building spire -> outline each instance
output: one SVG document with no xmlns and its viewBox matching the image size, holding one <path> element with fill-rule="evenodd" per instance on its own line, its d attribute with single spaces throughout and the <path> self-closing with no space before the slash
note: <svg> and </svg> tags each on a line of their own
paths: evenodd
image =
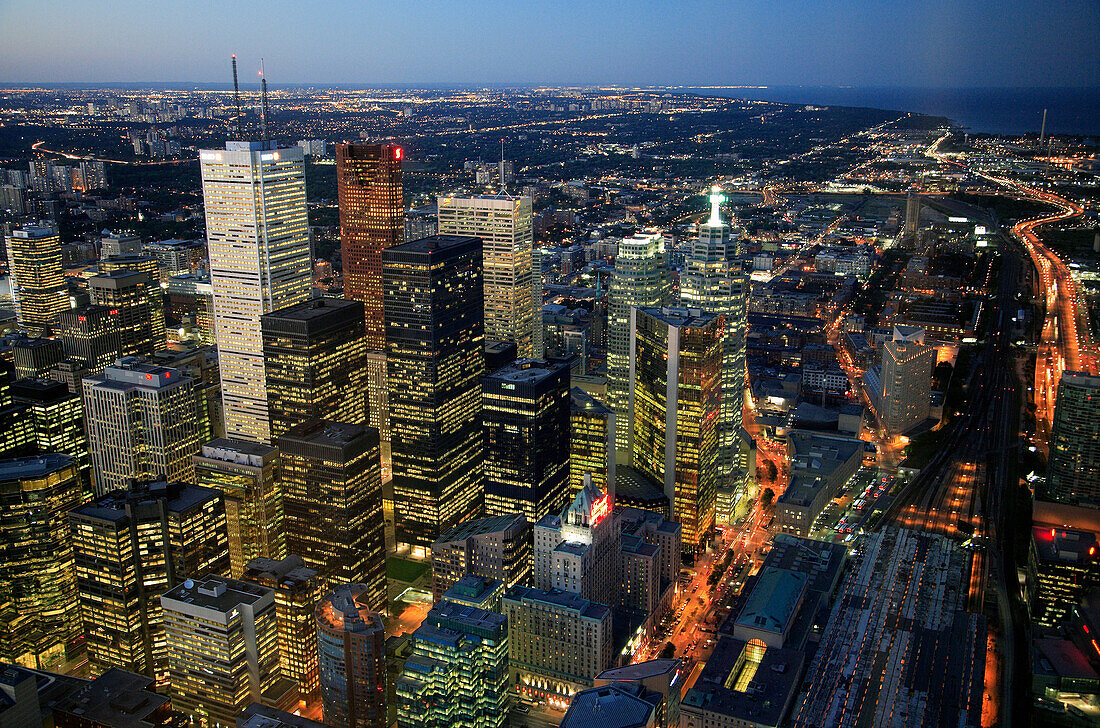
<svg viewBox="0 0 1100 728">
<path fill-rule="evenodd" d="M 711 204 L 711 214 L 707 224 L 708 226 L 713 227 L 721 226 L 723 224 L 720 215 L 720 204 L 726 200 L 725 196 L 721 194 L 722 190 L 718 185 L 714 185 L 711 189 L 711 193 L 709 197 Z"/>
</svg>

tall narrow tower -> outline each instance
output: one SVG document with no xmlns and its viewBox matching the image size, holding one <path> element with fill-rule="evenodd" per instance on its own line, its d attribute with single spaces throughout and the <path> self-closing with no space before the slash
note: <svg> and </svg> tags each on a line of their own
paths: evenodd
<svg viewBox="0 0 1100 728">
<path fill-rule="evenodd" d="M 401 169 L 402 149 L 394 145 L 345 143 L 336 145 L 337 187 L 338 191 L 342 266 L 345 298 L 362 302 L 364 306 L 367 347 L 369 351 L 382 351 L 385 347 L 385 331 L 382 300 L 382 251 L 403 241 L 404 213 Z"/>
<path fill-rule="evenodd" d="M 542 338 L 536 336 L 536 326 L 541 327 L 541 275 L 536 274 L 533 258 L 532 199 L 501 194 L 466 197 L 440 197 L 437 202 L 440 235 L 476 236 L 482 239 L 484 259 L 484 332 L 487 340 L 514 342 L 520 358 L 537 357 L 536 345 Z"/>
<path fill-rule="evenodd" d="M 721 408 L 718 425 L 719 461 L 719 483 L 726 486 L 734 474 L 734 469 L 742 465 L 738 459 L 745 381 L 746 296 L 744 277 L 737 260 L 737 237 L 731 234 L 731 226 L 721 220 L 720 205 L 724 198 L 719 187 L 714 186 L 710 196 L 712 206 L 710 219 L 701 226 L 681 276 L 681 305 L 690 308 L 698 308 L 724 316 L 726 324 L 723 336 L 723 361 L 721 373 Z"/>
<path fill-rule="evenodd" d="M 213 288 L 216 338 L 218 347 L 226 437 L 270 444 L 270 433 L 261 327 L 262 315 L 305 301 L 310 296 L 312 259 L 307 220 L 304 157 L 300 147 L 280 148 L 273 142 L 228 141 L 224 150 L 201 150 L 200 161 L 205 208 L 211 284 Z"/>
</svg>

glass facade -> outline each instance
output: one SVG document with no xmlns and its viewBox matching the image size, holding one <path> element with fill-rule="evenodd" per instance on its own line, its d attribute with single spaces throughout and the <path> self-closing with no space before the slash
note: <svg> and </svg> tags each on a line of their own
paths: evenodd
<svg viewBox="0 0 1100 728">
<path fill-rule="evenodd" d="M 477 513 L 482 503 L 482 452 L 480 380 L 484 372 L 482 310 L 481 240 L 473 237 L 439 236 L 397 245 L 383 252 L 383 268 L 395 522 L 398 542 L 426 551 L 440 534 Z"/>
<path fill-rule="evenodd" d="M 336 145 L 337 184 L 339 205 L 341 252 L 345 298 L 362 302 L 367 349 L 378 352 L 385 348 L 385 330 L 383 318 L 382 251 L 402 242 L 404 233 L 404 205 L 401 170 L 402 148 L 391 145 L 342 143 Z"/>
<path fill-rule="evenodd" d="M 57 324 L 60 314 L 69 307 L 63 272 L 60 238 L 55 229 L 51 227 L 29 225 L 13 231 L 5 237 L 11 292 L 19 325 L 34 337 L 51 331 Z"/>
</svg>

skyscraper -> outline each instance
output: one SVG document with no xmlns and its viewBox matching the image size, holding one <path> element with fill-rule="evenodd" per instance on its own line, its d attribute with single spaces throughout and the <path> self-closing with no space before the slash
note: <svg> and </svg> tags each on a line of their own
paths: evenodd
<svg viewBox="0 0 1100 728">
<path fill-rule="evenodd" d="M 385 348 L 385 326 L 383 317 L 382 268 L 382 251 L 402 242 L 404 230 L 404 206 L 401 171 L 402 149 L 394 145 L 342 143 L 336 145 L 336 164 L 340 225 L 341 254 L 345 298 L 361 302 L 366 326 L 365 334 L 367 350 L 380 351 Z"/>
<path fill-rule="evenodd" d="M 307 565 L 318 570 L 332 583 L 363 583 L 369 590 L 369 603 L 376 612 L 387 610 L 385 546 L 379 438 L 376 430 L 363 425 L 311 420 L 295 426 L 279 438 L 278 445 L 281 452 L 283 493 L 289 553 L 302 557 Z"/>
<path fill-rule="evenodd" d="M 56 325 L 61 312 L 68 308 L 68 303 L 62 264 L 60 238 L 55 228 L 36 225 L 27 225 L 12 231 L 6 238 L 7 256 L 12 296 L 18 322 L 20 326 L 35 336 L 47 333 Z"/>
<path fill-rule="evenodd" d="M 1100 377 L 1081 372 L 1064 371 L 1059 383 L 1051 433 L 1047 483 L 1047 492 L 1053 500 L 1086 504 L 1094 507 L 1100 504 Z"/>
<path fill-rule="evenodd" d="M 278 149 L 273 142 L 228 141 L 225 150 L 201 150 L 200 157 L 211 279 L 214 294 L 216 339 L 218 347 L 226 437 L 262 442 L 271 441 L 260 321 L 263 314 L 299 303 L 310 296 L 312 260 L 307 219 L 304 160 L 301 148 Z"/>
<path fill-rule="evenodd" d="M 237 716 L 254 702 L 285 710 L 296 706 L 297 691 L 292 681 L 283 677 L 279 660 L 277 621 L 274 590 L 259 585 L 211 574 L 203 578 L 189 579 L 167 591 L 161 598 L 170 677 L 168 694 L 175 708 L 191 717 L 195 723 L 227 728 L 235 725 Z"/>
<path fill-rule="evenodd" d="M 73 458 L 77 468 L 83 494 L 90 494 L 92 482 L 88 440 L 85 431 L 84 409 L 80 397 L 70 392 L 64 383 L 42 379 L 17 380 L 11 384 L 10 391 L 13 403 L 22 409 L 21 416 L 30 423 L 34 446 L 38 453 L 61 453 Z"/>
<path fill-rule="evenodd" d="M 723 359 L 721 371 L 721 409 L 718 426 L 720 485 L 728 485 L 735 474 L 734 469 L 742 465 L 739 461 L 746 369 L 745 355 L 747 319 L 745 280 L 737 258 L 737 237 L 731 234 L 731 226 L 720 219 L 720 204 L 724 199 L 718 187 L 714 187 L 710 196 L 712 207 L 710 219 L 699 227 L 698 236 L 693 243 L 680 280 L 682 305 L 689 308 L 699 308 L 724 316 L 726 323 L 723 338 Z"/>
<path fill-rule="evenodd" d="M 579 387 L 573 387 L 570 391 L 571 408 L 570 412 L 569 457 L 570 466 L 569 485 L 569 496 L 575 496 L 584 485 L 585 475 L 590 475 L 593 483 L 602 492 L 611 493 L 613 501 L 616 470 L 615 416 L 614 412 Z"/>
<path fill-rule="evenodd" d="M 318 298 L 266 314 L 262 319 L 263 349 L 271 435 L 278 438 L 296 424 L 311 419 L 326 419 L 352 424 L 367 424 L 366 382 L 367 368 L 364 332 L 363 305 L 357 301 Z"/>
<path fill-rule="evenodd" d="M 487 340 L 516 342 L 519 358 L 541 357 L 541 351 L 536 351 L 536 328 L 541 326 L 541 275 L 533 266 L 532 200 L 528 197 L 516 197 L 503 194 L 468 197 L 440 197 L 437 201 L 440 235 L 476 236 L 482 240 L 484 281 L 484 332 Z"/>
<path fill-rule="evenodd" d="M 168 667 L 159 596 L 191 576 L 210 573 L 227 574 L 230 566 L 224 504 L 220 491 L 183 483 L 162 481 L 134 485 L 125 490 L 116 490 L 70 512 L 69 520 L 72 531 L 80 609 L 92 673 L 97 675 L 113 666 L 155 677 L 162 686 L 168 679 Z"/>
<path fill-rule="evenodd" d="M 431 545 L 434 599 L 438 602 L 442 595 L 464 576 L 470 574 L 480 577 L 497 580 L 510 587 L 527 581 L 531 565 L 531 534 L 530 524 L 521 512 L 507 515 L 467 520 L 445 533 Z"/>
<path fill-rule="evenodd" d="M 381 616 L 370 608 L 372 599 L 367 586 L 360 584 L 343 584 L 322 598 L 316 608 L 319 670 L 324 721 L 334 728 L 386 728 L 386 656 L 385 647 L 386 635 Z"/>
<path fill-rule="evenodd" d="M 548 514 L 558 512 L 566 503 L 569 477 L 569 362 L 520 359 L 482 378 L 482 416 L 485 450 L 484 469 L 484 511 L 490 516 L 521 512 L 533 523 Z"/>
<path fill-rule="evenodd" d="M 83 362 L 87 376 L 97 375 L 123 355 L 119 328 L 120 310 L 100 305 L 90 305 L 63 312 L 60 317 L 59 336 L 64 344 L 68 356 L 79 359 Z"/>
<path fill-rule="evenodd" d="M 133 479 L 163 478 L 190 481 L 193 475 L 192 455 L 200 448 L 199 415 L 191 378 L 182 375 L 178 370 L 123 360 L 115 366 L 107 367 L 103 374 L 84 379 L 84 400 L 86 423 L 97 492 L 103 494 L 117 488 L 126 488 Z"/>
<path fill-rule="evenodd" d="M 315 608 L 326 591 L 325 581 L 319 572 L 306 566 L 300 557 L 293 555 L 279 561 L 266 558 L 253 559 L 246 566 L 243 579 L 274 590 L 278 626 L 280 659 L 283 675 L 297 683 L 303 698 L 319 690 L 317 634 Z"/>
<path fill-rule="evenodd" d="M 259 443 L 219 438 L 202 445 L 200 452 L 192 456 L 195 482 L 199 485 L 221 491 L 224 498 L 231 564 L 230 575 L 234 578 L 241 578 L 247 564 L 257 558 L 279 560 L 286 557 L 286 538 L 281 485 L 279 481 L 279 453 L 277 448 Z"/>
<path fill-rule="evenodd" d="M 472 606 L 443 601 L 435 604 L 413 636 L 413 652 L 406 660 L 396 686 L 399 728 L 499 728 L 506 725 L 509 705 L 508 624 L 504 616 Z"/>
<path fill-rule="evenodd" d="M 481 506 L 482 438 L 480 419 L 480 378 L 484 371 L 483 356 L 481 241 L 473 237 L 439 236 L 394 246 L 383 252 L 383 268 L 395 522 L 398 541 L 425 552 L 439 535 L 475 514 Z"/>
<path fill-rule="evenodd" d="M 151 339 L 154 343 L 154 350 L 159 350 L 165 345 L 166 337 L 164 302 L 164 291 L 161 285 L 161 270 L 158 259 L 151 255 L 122 255 L 118 256 L 104 256 L 99 263 L 100 272 L 107 275 L 118 272 L 144 273 L 149 315 L 147 323 L 149 327 Z"/>
<path fill-rule="evenodd" d="M 161 315 L 159 336 L 154 326 L 156 305 L 151 299 L 148 273 L 126 270 L 116 270 L 111 272 L 91 277 L 88 281 L 90 298 L 93 303 L 107 308 L 109 316 L 114 317 L 119 334 L 122 356 L 150 356 L 165 345 L 162 311 Z"/>
<path fill-rule="evenodd" d="M 931 391 L 932 371 L 936 361 L 936 349 L 923 344 L 923 332 L 914 338 L 905 336 L 895 328 L 893 338 L 883 344 L 881 376 L 882 382 L 881 410 L 880 415 L 884 427 L 889 435 L 900 435 L 924 421 L 929 416 Z"/>
<path fill-rule="evenodd" d="M 663 308 L 636 308 L 632 313 L 630 375 L 633 382 L 629 406 L 634 425 L 633 467 L 662 484 L 672 508 L 671 518 L 682 525 L 682 547 L 685 553 L 701 549 L 714 522 L 716 493 L 718 482 L 718 424 L 721 394 L 722 336 L 725 329 L 725 318 L 699 309 Z"/>
<path fill-rule="evenodd" d="M 36 669 L 54 669 L 62 666 L 76 653 L 81 629 L 77 605 L 77 588 L 73 560 L 73 538 L 68 526 L 68 512 L 81 503 L 83 492 L 75 461 L 66 455 L 48 454 L 34 457 L 0 460 L 0 581 L 0 660 Z"/>
<path fill-rule="evenodd" d="M 631 434 L 633 425 L 628 414 L 631 384 L 630 362 L 631 348 L 631 307 L 652 307 L 667 304 L 671 289 L 663 237 L 658 234 L 638 234 L 620 241 L 609 291 L 607 370 L 608 378 L 608 403 L 616 416 L 615 434 L 620 457 L 626 459 L 631 450 Z"/>
</svg>

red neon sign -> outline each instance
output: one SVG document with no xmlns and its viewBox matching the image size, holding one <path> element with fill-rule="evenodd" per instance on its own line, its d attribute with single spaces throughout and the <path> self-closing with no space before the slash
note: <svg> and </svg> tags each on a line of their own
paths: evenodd
<svg viewBox="0 0 1100 728">
<path fill-rule="evenodd" d="M 605 495 L 594 502 L 592 506 L 591 517 L 592 526 L 598 525 L 607 515 L 610 509 L 610 502 L 609 495 Z"/>
<path fill-rule="evenodd" d="M 403 156 L 403 149 L 400 147 L 394 147 L 393 156 L 394 160 L 401 160 Z"/>
</svg>

